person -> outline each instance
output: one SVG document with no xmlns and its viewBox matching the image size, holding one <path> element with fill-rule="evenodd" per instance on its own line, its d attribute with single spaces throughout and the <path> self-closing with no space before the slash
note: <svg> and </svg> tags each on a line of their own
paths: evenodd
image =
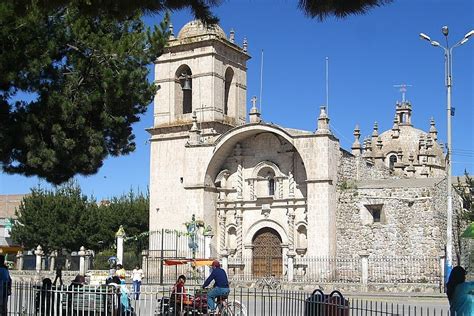
<svg viewBox="0 0 474 316">
<path fill-rule="evenodd" d="M 135 294 L 135 299 L 137 300 L 139 299 L 140 291 L 142 280 L 144 276 L 143 270 L 142 270 L 137 264 L 133 270 L 132 269 L 132 274 L 133 290 Z"/>
<path fill-rule="evenodd" d="M 228 279 L 226 272 L 222 269 L 218 260 L 214 260 L 212 263 L 212 271 L 208 278 L 205 281 L 202 287 L 205 288 L 214 280 L 214 288 L 209 291 L 207 295 L 208 311 L 210 313 L 214 313 L 216 308 L 215 303 L 215 298 L 219 296 L 227 296 L 230 292 Z"/>
<path fill-rule="evenodd" d="M 184 299 L 183 298 L 186 294 L 185 284 L 186 280 L 186 278 L 184 275 L 180 275 L 177 280 L 172 289 L 170 305 L 175 307 L 176 313 L 179 313 L 181 310 L 182 303 L 184 303 Z"/>
<path fill-rule="evenodd" d="M 116 276 L 118 276 L 121 280 L 125 280 L 126 276 L 126 272 L 122 264 L 117 264 Z"/>
<path fill-rule="evenodd" d="M 36 295 L 39 295 L 39 300 L 38 302 L 40 311 L 40 315 L 50 315 L 51 311 L 51 307 L 54 306 L 54 295 L 52 295 L 52 282 L 50 278 L 44 278 L 42 281 L 41 291 Z"/>
<path fill-rule="evenodd" d="M 62 288 L 63 283 L 62 278 L 62 262 L 58 262 L 56 266 L 56 272 L 54 281 L 53 283 L 55 287 L 56 285 L 56 283 L 59 278 L 59 283 Z"/>
<path fill-rule="evenodd" d="M 124 280 L 117 276 L 114 276 L 106 281 L 106 286 L 112 286 L 116 295 L 116 300 L 113 301 L 113 308 L 116 313 L 114 314 L 122 316 L 125 315 L 129 316 L 131 315 L 135 315 L 133 307 L 131 305 L 129 297 L 129 292 L 127 288 Z"/>
<path fill-rule="evenodd" d="M 446 291 L 448 298 L 450 306 L 450 311 L 452 315 L 461 316 L 469 316 L 474 315 L 474 282 L 465 282 L 466 271 L 463 267 L 459 266 L 455 266 L 452 270 L 447 283 L 447 287 Z"/>
<path fill-rule="evenodd" d="M 0 316 L 6 316 L 8 313 L 8 298 L 11 294 L 11 289 L 12 281 L 7 267 L 5 264 L 5 257 L 4 255 L 0 255 Z"/>
</svg>

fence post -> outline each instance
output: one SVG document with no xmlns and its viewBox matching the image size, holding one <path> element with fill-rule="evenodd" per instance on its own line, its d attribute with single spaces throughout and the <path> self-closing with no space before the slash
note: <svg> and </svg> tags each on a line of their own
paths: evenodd
<svg viewBox="0 0 474 316">
<path fill-rule="evenodd" d="M 440 293 L 444 293 L 444 288 L 445 284 L 444 279 L 445 281 L 445 253 L 443 252 L 442 251 L 439 255 L 439 260 L 440 278 Z"/>
<path fill-rule="evenodd" d="M 211 258 L 211 241 L 214 235 L 211 228 L 209 227 L 204 233 L 204 258 L 209 259 Z M 204 269 L 204 274 L 206 280 L 209 275 L 209 270 L 206 266 Z"/>
<path fill-rule="evenodd" d="M 288 282 L 293 282 L 294 276 L 294 259 L 296 255 L 296 253 L 292 250 L 291 250 L 287 253 L 288 261 L 287 274 L 287 278 Z"/>
<path fill-rule="evenodd" d="M 369 254 L 367 251 L 363 251 L 359 253 L 359 255 L 361 259 L 361 279 L 362 287 L 364 291 L 367 291 L 368 279 L 368 260 Z"/>
<path fill-rule="evenodd" d="M 222 267 L 227 273 L 228 269 L 228 258 L 229 254 L 227 250 L 228 249 L 224 249 L 221 254 L 222 258 L 221 263 L 222 263 Z"/>
<path fill-rule="evenodd" d="M 39 273 L 41 270 L 42 259 L 43 251 L 41 246 L 39 244 L 34 252 L 34 253 L 36 256 L 36 265 L 35 267 L 37 272 Z"/>
<path fill-rule="evenodd" d="M 78 251 L 79 259 L 79 274 L 84 276 L 85 274 L 85 257 L 86 253 L 85 248 L 84 246 L 81 246 L 79 252 Z"/>
<path fill-rule="evenodd" d="M 125 235 L 126 235 L 122 224 L 119 228 L 115 235 L 116 236 L 117 252 L 117 263 L 119 263 L 123 265 L 123 251 L 124 253 L 123 247 L 123 243 Z"/>
<path fill-rule="evenodd" d="M 52 251 L 50 255 L 50 262 L 49 271 L 53 272 L 56 264 L 57 252 L 56 250 L 54 251 Z"/>
<path fill-rule="evenodd" d="M 22 251 L 18 251 L 16 257 L 17 258 L 16 267 L 18 271 L 22 271 L 23 269 L 23 253 Z"/>
</svg>

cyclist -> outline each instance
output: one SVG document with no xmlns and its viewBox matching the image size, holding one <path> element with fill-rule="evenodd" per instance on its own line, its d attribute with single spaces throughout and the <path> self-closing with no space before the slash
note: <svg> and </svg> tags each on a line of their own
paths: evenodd
<svg viewBox="0 0 474 316">
<path fill-rule="evenodd" d="M 222 269 L 218 260 L 214 260 L 212 263 L 212 271 L 209 277 L 207 278 L 202 287 L 205 288 L 214 280 L 214 288 L 209 291 L 207 295 L 208 313 L 214 313 L 216 308 L 215 303 L 215 298 L 219 296 L 224 296 L 228 295 L 230 291 L 229 284 L 226 272 Z"/>
</svg>

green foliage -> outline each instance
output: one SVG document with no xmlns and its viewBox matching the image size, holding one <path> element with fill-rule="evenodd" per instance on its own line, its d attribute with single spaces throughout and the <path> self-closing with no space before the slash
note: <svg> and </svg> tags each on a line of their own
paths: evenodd
<svg viewBox="0 0 474 316">
<path fill-rule="evenodd" d="M 12 228 L 12 238 L 27 249 L 36 248 L 37 245 L 41 245 L 46 253 L 55 250 L 66 249 L 70 251 L 76 251 L 82 246 L 93 249 L 94 243 L 92 238 L 93 232 L 98 230 L 97 206 L 94 200 L 89 200 L 81 192 L 80 188 L 71 182 L 54 191 L 46 190 L 38 187 L 31 190 L 31 195 L 25 197 L 16 212 L 17 219 Z"/>
<path fill-rule="evenodd" d="M 474 205 L 473 201 L 474 193 L 474 180 L 468 173 L 466 169 L 462 181 L 458 176 L 458 183 L 453 185 L 455 190 L 462 200 L 463 208 L 466 211 L 465 214 L 466 219 L 471 222 L 474 221 Z"/>
<path fill-rule="evenodd" d="M 148 231 L 148 218 L 149 198 L 147 194 L 135 193 L 131 191 L 127 194 L 97 206 L 95 198 L 88 198 L 82 194 L 81 190 L 75 183 L 68 183 L 53 190 L 46 190 L 39 187 L 32 189 L 31 194 L 25 197 L 16 213 L 17 219 L 12 228 L 12 238 L 27 249 L 31 249 L 41 244 L 46 253 L 56 250 L 66 249 L 70 251 L 77 251 L 81 246 L 98 252 L 113 248 L 115 244 L 115 234 L 119 226 L 123 225 L 128 236 L 139 235 L 144 232 Z M 148 244 L 148 238 L 138 238 L 126 244 L 126 250 L 134 252 L 137 257 Z"/>
<path fill-rule="evenodd" d="M 139 115 L 145 112 L 156 91 L 154 84 L 147 82 L 148 65 L 161 53 L 168 36 L 168 20 L 167 15 L 161 25 L 151 30 L 144 26 L 139 11 L 120 19 L 99 12 L 93 17 L 85 15 L 74 2 L 47 10 L 34 1 L 26 3 L 27 10 L 22 14 L 18 14 L 19 3 L 9 1 L 0 3 L 0 130 L 0 163 L 5 172 L 27 175 L 36 175 L 56 184 L 64 182 L 76 174 L 95 174 L 107 155 L 116 156 L 131 153 L 135 147 L 131 125 L 139 120 Z"/>
</svg>

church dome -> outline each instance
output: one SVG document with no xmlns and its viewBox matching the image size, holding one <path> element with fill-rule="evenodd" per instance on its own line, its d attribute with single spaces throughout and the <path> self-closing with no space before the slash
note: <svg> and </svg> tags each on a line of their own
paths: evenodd
<svg viewBox="0 0 474 316">
<path fill-rule="evenodd" d="M 379 136 L 382 141 L 383 146 L 383 150 L 385 153 L 392 152 L 397 152 L 400 148 L 406 153 L 414 153 L 418 152 L 418 143 L 421 136 L 426 138 L 428 134 L 420 129 L 415 128 L 411 126 L 406 125 L 404 126 L 400 126 L 400 132 L 398 138 L 392 138 L 393 130 L 388 130 L 384 132 Z"/>
<path fill-rule="evenodd" d="M 222 38 L 226 38 L 226 34 L 220 26 L 216 24 L 212 25 L 207 25 L 203 24 L 201 20 L 195 20 L 189 22 L 183 26 L 178 35 L 178 39 L 182 39 L 201 35 L 212 34 Z"/>
</svg>

